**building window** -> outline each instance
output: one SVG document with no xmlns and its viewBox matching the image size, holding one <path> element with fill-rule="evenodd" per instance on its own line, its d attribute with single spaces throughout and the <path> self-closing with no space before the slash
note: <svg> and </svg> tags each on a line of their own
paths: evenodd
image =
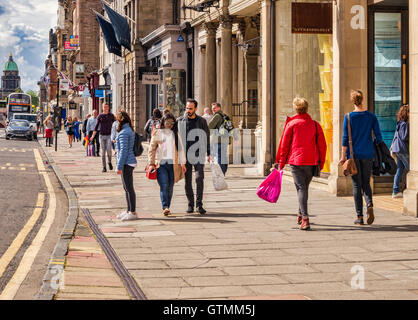
<svg viewBox="0 0 418 320">
<path fill-rule="evenodd" d="M 61 70 L 64 71 L 67 69 L 66 60 L 67 62 L 67 57 L 66 55 L 62 55 L 61 58 Z"/>
<path fill-rule="evenodd" d="M 65 9 L 65 19 L 67 20 L 69 18 L 69 14 L 68 9 Z"/>
<path fill-rule="evenodd" d="M 68 38 L 67 34 L 63 34 L 62 37 L 62 42 L 63 46 L 65 43 L 65 41 L 66 43 Z"/>
</svg>

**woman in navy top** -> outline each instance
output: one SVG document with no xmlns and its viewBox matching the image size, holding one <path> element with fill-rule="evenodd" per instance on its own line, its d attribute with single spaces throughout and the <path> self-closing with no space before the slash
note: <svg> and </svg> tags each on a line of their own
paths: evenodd
<svg viewBox="0 0 418 320">
<path fill-rule="evenodd" d="M 392 198 L 402 198 L 403 196 L 402 192 L 400 192 L 400 184 L 401 180 L 404 170 L 409 171 L 409 105 L 403 105 L 400 109 L 397 116 L 397 120 L 398 120 L 395 134 L 392 142 L 391 149 L 392 153 L 396 154 L 397 162 L 397 171 L 394 180 L 393 191 Z"/>
<path fill-rule="evenodd" d="M 363 104 L 363 93 L 359 90 L 352 90 L 351 95 L 351 101 L 354 106 L 354 111 L 349 114 L 350 118 L 351 131 L 352 135 L 353 153 L 358 172 L 357 174 L 352 176 L 354 198 L 357 215 L 357 219 L 354 223 L 360 225 L 364 225 L 363 216 L 363 200 L 362 196 L 363 194 L 367 205 L 367 223 L 372 224 L 374 220 L 373 204 L 372 195 L 372 190 L 370 184 L 370 180 L 374 155 L 374 146 L 372 132 L 373 131 L 377 143 L 383 141 L 377 118 L 374 114 L 366 110 Z M 350 156 L 347 114 L 344 119 L 342 149 L 342 156 L 340 162 L 341 166 Z"/>
</svg>

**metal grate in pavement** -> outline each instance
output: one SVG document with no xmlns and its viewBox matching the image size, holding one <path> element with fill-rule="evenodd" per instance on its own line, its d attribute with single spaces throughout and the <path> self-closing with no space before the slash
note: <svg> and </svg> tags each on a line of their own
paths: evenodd
<svg viewBox="0 0 418 320">
<path fill-rule="evenodd" d="M 145 295 L 136 282 L 130 274 L 117 255 L 112 247 L 93 219 L 88 209 L 81 209 L 85 218 L 96 238 L 103 250 L 109 261 L 112 265 L 124 284 L 130 295 L 134 300 L 147 300 Z"/>
</svg>

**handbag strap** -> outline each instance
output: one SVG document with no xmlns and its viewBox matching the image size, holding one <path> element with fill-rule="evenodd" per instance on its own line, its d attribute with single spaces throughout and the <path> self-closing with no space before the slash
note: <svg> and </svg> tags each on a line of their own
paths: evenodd
<svg viewBox="0 0 418 320">
<path fill-rule="evenodd" d="M 349 141 L 350 157 L 354 160 L 353 150 L 352 135 L 351 129 L 350 116 L 348 112 L 347 115 L 347 121 L 348 127 Z"/>
</svg>

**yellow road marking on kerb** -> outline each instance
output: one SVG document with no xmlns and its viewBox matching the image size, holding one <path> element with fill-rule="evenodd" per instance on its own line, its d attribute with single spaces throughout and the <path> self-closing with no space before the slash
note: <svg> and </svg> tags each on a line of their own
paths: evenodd
<svg viewBox="0 0 418 320">
<path fill-rule="evenodd" d="M 39 251 L 43 244 L 53 222 L 55 218 L 56 204 L 56 196 L 50 180 L 46 172 L 38 149 L 33 149 L 38 168 L 38 171 L 43 175 L 49 194 L 49 204 L 45 219 L 37 234 L 29 248 L 26 251 L 15 273 L 12 278 L 4 289 L 0 296 L 0 300 L 12 300 L 29 272 L 34 261 Z"/>
<path fill-rule="evenodd" d="M 0 259 L 0 279 L 4 272 L 13 258 L 14 258 L 16 254 L 21 247 L 23 243 L 27 236 L 33 228 L 42 212 L 42 209 L 44 204 L 45 194 L 43 193 L 39 193 L 38 198 L 34 212 L 25 225 L 18 234 L 15 238 L 12 243 Z"/>
</svg>

